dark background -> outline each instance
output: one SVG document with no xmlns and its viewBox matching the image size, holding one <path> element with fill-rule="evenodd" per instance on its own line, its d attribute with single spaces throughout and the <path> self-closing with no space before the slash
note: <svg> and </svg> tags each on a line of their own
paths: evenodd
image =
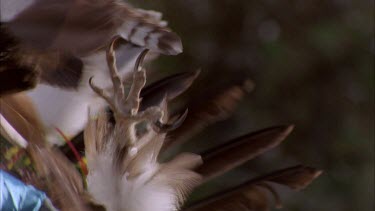
<svg viewBox="0 0 375 211">
<path fill-rule="evenodd" d="M 198 152 L 208 147 L 248 132 L 279 124 L 295 124 L 295 130 L 281 146 L 246 164 L 196 191 L 195 198 L 210 192 L 235 185 L 252 176 L 300 163 L 316 167 L 324 170 L 324 174 L 305 190 L 298 194 L 281 188 L 284 206 L 282 210 L 325 211 L 339 210 L 341 211 L 374 210 L 374 24 L 374 2 L 365 0 L 307 0 L 303 1 L 291 0 L 280 1 L 270 0 L 183 0 L 137 1 L 133 0 L 134 6 L 161 11 L 172 29 L 181 36 L 184 46 L 184 53 L 175 57 L 159 57 L 152 66 L 162 77 L 173 73 L 201 68 L 202 73 L 191 89 L 180 98 L 180 102 L 196 101 L 203 93 L 212 93 L 221 88 L 249 77 L 257 84 L 255 90 L 244 98 L 231 118 L 213 125 L 194 137 L 194 141 L 185 145 L 183 149 Z"/>
</svg>

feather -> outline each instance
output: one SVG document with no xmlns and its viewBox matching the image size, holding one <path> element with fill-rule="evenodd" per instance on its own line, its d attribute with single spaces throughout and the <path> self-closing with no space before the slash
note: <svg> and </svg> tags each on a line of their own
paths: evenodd
<svg viewBox="0 0 375 211">
<path fill-rule="evenodd" d="M 5 96 L 0 99 L 0 110 L 1 116 L 5 121 L 0 122 L 1 133 L 5 132 L 10 141 L 15 137 L 21 137 L 25 144 L 18 144 L 29 154 L 34 167 L 36 171 L 36 175 L 32 174 L 28 180 L 32 184 L 48 193 L 55 205 L 63 210 L 86 210 L 85 206 L 78 195 L 83 193 L 83 185 L 80 176 L 74 166 L 64 156 L 61 152 L 49 146 L 45 140 L 44 129 L 40 119 L 29 98 L 22 92 L 17 94 L 9 95 Z"/>
<path fill-rule="evenodd" d="M 40 147 L 33 144 L 28 144 L 27 150 L 32 160 L 37 173 L 36 176 L 40 184 L 33 184 L 45 191 L 51 199 L 54 205 L 60 209 L 65 211 L 72 210 L 80 210 L 87 211 L 89 210 L 87 206 L 88 202 L 81 196 L 86 193 L 84 193 L 83 185 L 81 177 L 75 168 L 74 165 L 67 160 L 62 153 L 55 149 L 48 147 Z"/>
<path fill-rule="evenodd" d="M 208 180 L 214 177 L 221 175 L 230 170 L 256 157 L 273 148 L 282 142 L 290 133 L 293 129 L 293 126 L 281 126 L 269 128 L 242 136 L 201 154 L 204 161 L 204 164 L 197 169 L 198 172 L 204 176 L 205 180 Z"/>
<path fill-rule="evenodd" d="M 280 184 L 287 186 L 292 189 L 298 191 L 302 190 L 308 186 L 312 181 L 322 174 L 322 171 L 315 168 L 310 167 L 301 165 L 296 165 L 298 166 L 295 166 L 279 170 L 263 176 L 256 178 L 252 180 L 254 183 L 264 181 L 268 181 Z"/>
<path fill-rule="evenodd" d="M 165 21 L 161 20 L 161 14 L 156 12 L 137 9 L 125 3 L 114 0 L 104 0 L 100 1 L 90 0 L 68 0 L 64 1 L 54 0 L 40 0 L 30 1 L 16 0 L 12 2 L 6 0 L 0 7 L 2 12 L 0 24 L 0 56 L 7 55 L 6 62 L 1 58 L 2 64 L 0 74 L 0 81 L 2 85 L 0 89 L 0 95 L 7 93 L 12 93 L 32 88 L 41 81 L 48 84 L 66 89 L 79 88 L 82 81 L 86 88 L 88 78 L 83 76 L 83 72 L 93 68 L 85 68 L 86 63 L 97 59 L 96 54 L 103 50 L 113 36 L 120 35 L 132 45 L 140 49 L 147 48 L 159 53 L 176 55 L 182 51 L 182 45 L 179 37 L 168 29 Z M 9 45 L 15 49 L 8 51 Z M 96 73 L 91 72 L 90 77 Z M 125 63 L 130 62 L 124 59 Z"/>
<path fill-rule="evenodd" d="M 68 0 L 64 1 L 54 0 L 39 0 L 25 9 L 6 23 L 15 35 L 23 40 L 29 46 L 39 49 L 52 50 L 61 50 L 81 57 L 89 54 L 106 46 L 111 38 L 115 35 L 119 34 L 126 40 L 139 46 L 143 46 L 152 50 L 165 54 L 172 55 L 180 53 L 182 49 L 181 41 L 175 33 L 169 31 L 165 26 L 165 22 L 161 21 L 159 16 L 149 12 L 135 9 L 125 3 L 113 0 L 107 0 L 99 1 L 87 0 L 83 1 L 77 0 Z"/>
<path fill-rule="evenodd" d="M 157 105 L 162 101 L 165 96 L 167 96 L 167 100 L 171 100 L 173 99 L 188 89 L 196 78 L 197 78 L 200 72 L 199 70 L 194 72 L 188 72 L 178 73 L 174 75 L 164 78 L 153 83 L 149 85 L 141 91 L 142 102 L 141 103 L 141 111 L 148 107 Z"/>
<path fill-rule="evenodd" d="M 2 133 L 8 133 L 7 137 L 12 136 L 11 134 L 17 135 L 18 134 L 26 141 L 42 146 L 44 145 L 44 126 L 41 121 L 38 114 L 33 105 L 30 99 L 23 93 L 17 93 L 19 94 L 7 95 L 0 98 L 0 113 L 2 117 L 5 121 L 0 122 L 0 126 L 2 129 Z M 15 130 L 10 132 L 9 127 L 10 126 Z M 25 143 L 20 146 L 25 147 L 28 145 Z M 12 141 L 12 138 L 9 139 Z"/>
<path fill-rule="evenodd" d="M 248 78 L 240 85 L 235 85 L 226 89 L 224 92 L 217 95 L 210 99 L 206 100 L 202 103 L 197 106 L 189 107 L 189 114 L 184 124 L 179 128 L 169 135 L 174 138 L 166 142 L 164 146 L 164 150 L 183 143 L 188 140 L 193 136 L 209 125 L 213 123 L 227 118 L 235 109 L 238 103 L 243 97 L 247 93 L 253 90 L 254 85 Z"/>
<path fill-rule="evenodd" d="M 87 120 L 86 114 L 88 107 L 99 110 L 105 106 L 105 102 L 93 94 L 88 85 L 89 78 L 95 75 L 94 82 L 104 88 L 110 87 L 105 58 L 105 47 L 113 36 L 119 34 L 127 41 L 115 47 L 118 53 L 117 58 L 122 78 L 131 71 L 138 54 L 146 48 L 150 48 L 155 52 L 169 54 L 176 54 L 183 51 L 179 37 L 168 29 L 165 22 L 161 18 L 161 14 L 153 11 L 139 10 L 119 1 L 109 0 L 98 1 L 88 0 L 69 0 L 65 1 L 53 0 L 37 0 L 29 4 L 22 1 L 1 5 L 1 10 L 14 9 L 14 14 L 9 18 L 2 19 L 0 35 L 14 42 L 10 47 L 7 46 L 9 42 L 5 42 L 7 65 L 1 67 L 7 71 L 0 71 L 1 78 L 0 95 L 7 93 L 12 93 L 31 88 L 36 87 L 28 93 L 36 107 L 46 128 L 46 135 L 49 142 L 60 145 L 64 143 L 56 129 L 57 128 L 70 138 L 82 131 Z"/>
<path fill-rule="evenodd" d="M 193 211 L 206 210 L 214 211 L 225 210 L 244 210 L 269 211 L 269 204 L 266 190 L 270 191 L 274 197 L 276 202 L 276 207 L 280 208 L 282 205 L 278 194 L 269 182 L 272 182 L 287 186 L 294 190 L 299 191 L 303 189 L 307 186 L 322 173 L 322 171 L 311 167 L 299 165 L 276 171 L 260 177 L 252 179 L 240 185 L 221 192 L 195 203 L 185 210 Z"/>
</svg>

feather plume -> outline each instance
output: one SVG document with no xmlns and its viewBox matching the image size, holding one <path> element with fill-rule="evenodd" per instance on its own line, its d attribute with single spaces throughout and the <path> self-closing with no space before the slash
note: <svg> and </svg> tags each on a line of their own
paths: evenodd
<svg viewBox="0 0 375 211">
<path fill-rule="evenodd" d="M 33 181 L 37 181 L 33 185 L 45 191 L 51 199 L 54 205 L 60 209 L 65 211 L 72 210 L 79 210 L 88 211 L 89 209 L 87 205 L 89 201 L 85 201 L 84 193 L 83 185 L 81 177 L 72 163 L 70 163 L 62 153 L 56 149 L 48 147 L 40 147 L 33 144 L 28 144 L 27 151 L 31 158 L 37 173 L 34 177 Z"/>
<path fill-rule="evenodd" d="M 206 126 L 229 116 L 245 93 L 254 89 L 251 80 L 245 80 L 242 84 L 233 86 L 211 100 L 192 109 L 185 125 L 171 134 L 172 140 L 166 143 L 166 133 L 182 124 L 188 113 L 169 118 L 167 103 L 189 87 L 199 72 L 177 74 L 157 82 L 144 89 L 146 81 L 145 71 L 141 66 L 148 50 L 174 56 L 182 51 L 181 41 L 177 35 L 169 30 L 160 13 L 133 8 L 123 2 L 112 0 L 97 1 L 93 0 L 39 0 L 22 2 L 12 14 L 1 15 L 0 30 L 0 85 L 0 131 L 2 135 L 24 148 L 33 162 L 37 174 L 31 174 L 30 183 L 46 192 L 55 206 L 62 210 L 110 210 L 138 211 L 142 210 L 171 211 L 180 210 L 189 193 L 198 185 L 231 170 L 281 143 L 292 130 L 293 126 L 274 127 L 242 136 L 206 152 L 201 156 L 190 153 L 183 153 L 165 162 L 159 162 L 159 155 L 170 146 L 182 143 Z M 267 190 L 274 196 L 277 206 L 281 204 L 278 194 L 271 183 L 282 184 L 296 190 L 303 189 L 322 173 L 318 169 L 302 166 L 295 166 L 262 176 L 193 204 L 186 210 L 250 210 L 267 211 L 269 207 Z M 88 119 L 88 123 L 84 132 L 85 151 L 88 166 L 87 191 L 77 170 L 59 150 L 45 143 L 57 138 L 53 126 L 57 126 L 71 137 L 82 130 Z M 4 95 L 33 87 L 40 81 L 49 85 L 41 84 L 27 96 L 22 93 L 15 95 Z M 128 94 L 124 80 L 134 66 L 133 80 Z M 53 104 L 46 104 L 46 99 L 54 95 L 58 100 L 48 99 Z M 113 113 L 102 110 L 107 103 Z M 8 6 L 0 5 L 1 12 Z M 32 97 L 36 110 L 28 96 Z M 56 110 L 63 111 L 56 115 Z"/>
<path fill-rule="evenodd" d="M 165 134 L 156 132 L 152 129 L 159 126 L 156 122 L 162 121 L 164 113 L 161 107 L 149 107 L 143 111 L 139 111 L 140 103 L 140 93 L 145 83 L 145 70 L 140 67 L 146 52 L 141 53 L 134 68 L 133 83 L 127 96 L 125 96 L 123 83 L 118 75 L 114 59 L 113 45 L 117 38 L 115 38 L 107 51 L 107 57 L 113 85 L 114 94 L 110 96 L 90 81 L 91 86 L 96 93 L 107 101 L 114 113 L 115 125 L 110 121 L 107 112 L 99 112 L 95 117 L 91 117 L 84 133 L 85 139 L 86 154 L 89 173 L 87 177 L 88 190 L 96 202 L 105 206 L 107 210 L 124 210 L 128 211 L 149 210 L 162 211 L 177 210 L 186 198 L 187 194 L 199 183 L 201 176 L 192 170 L 202 162 L 200 156 L 191 154 L 183 154 L 166 163 L 159 163 L 158 158 L 161 148 L 165 140 Z M 140 134 L 135 125 L 142 123 L 146 124 L 146 131 Z"/>
</svg>

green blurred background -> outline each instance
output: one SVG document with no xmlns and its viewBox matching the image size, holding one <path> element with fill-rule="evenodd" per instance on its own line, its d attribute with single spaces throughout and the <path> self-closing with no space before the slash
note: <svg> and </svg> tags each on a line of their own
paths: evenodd
<svg viewBox="0 0 375 211">
<path fill-rule="evenodd" d="M 210 192 L 235 185 L 252 176 L 300 163 L 323 169 L 325 173 L 305 190 L 298 194 L 281 188 L 284 206 L 282 210 L 325 211 L 366 211 L 374 210 L 374 8 L 374 1 L 360 0 L 307 0 L 303 1 L 293 0 L 280 1 L 270 0 L 255 1 L 249 0 L 179 0 L 139 1 L 132 0 L 133 4 L 142 8 L 161 11 L 172 29 L 181 36 L 184 46 L 184 53 L 176 57 L 160 57 L 153 66 L 162 77 L 176 72 L 202 69 L 202 73 L 191 89 L 180 98 L 182 102 L 194 101 L 203 93 L 209 93 L 248 77 L 256 83 L 256 89 L 244 98 L 232 117 L 225 121 L 212 125 L 194 137 L 194 141 L 184 146 L 184 150 L 200 152 L 208 147 L 248 132 L 279 124 L 295 124 L 295 130 L 287 140 L 278 148 L 270 151 L 196 191 L 195 198 Z"/>
</svg>

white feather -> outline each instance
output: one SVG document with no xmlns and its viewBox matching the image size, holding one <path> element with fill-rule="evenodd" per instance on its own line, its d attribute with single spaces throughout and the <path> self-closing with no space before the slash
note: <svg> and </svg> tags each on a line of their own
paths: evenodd
<svg viewBox="0 0 375 211">
<path fill-rule="evenodd" d="M 23 148 L 26 148 L 28 144 L 26 140 L 18 133 L 8 121 L 4 118 L 2 114 L 0 114 L 0 133 L 4 135 L 8 136 L 9 141 L 11 141 L 15 142 L 15 144 Z"/>
<path fill-rule="evenodd" d="M 86 138 L 95 137 L 94 140 L 85 140 L 85 142 L 95 147 L 97 151 L 86 151 L 88 167 L 89 173 L 87 177 L 88 191 L 98 204 L 104 205 L 108 211 L 141 211 L 145 210 L 162 211 L 175 211 L 179 209 L 180 205 L 180 200 L 178 188 L 173 186 L 173 181 L 178 180 L 178 174 L 187 174 L 186 178 L 179 181 L 187 186 L 194 186 L 194 180 L 199 180 L 201 177 L 189 170 L 193 166 L 185 165 L 170 165 L 169 167 L 175 174 L 169 174 L 162 170 L 164 165 L 169 164 L 159 164 L 156 159 L 158 154 L 153 154 L 154 147 L 161 146 L 164 141 L 165 135 L 156 134 L 152 131 L 144 136 L 147 140 L 138 139 L 134 145 L 139 147 L 138 152 L 147 147 L 151 149 L 150 153 L 141 153 L 129 154 L 123 159 L 131 161 L 123 174 L 114 161 L 117 155 L 115 150 L 118 149 L 117 144 L 122 143 L 128 143 L 127 137 L 123 137 L 123 140 L 116 140 L 116 129 L 108 135 L 104 135 L 107 139 L 101 141 L 100 129 L 95 127 L 95 123 L 91 122 L 88 127 L 91 132 Z M 192 163 L 199 164 L 202 160 L 196 155 L 184 156 L 187 163 Z M 101 151 L 97 144 L 100 142 L 105 144 Z M 123 132 L 130 128 L 122 128 Z M 142 145 L 136 144 L 140 142 L 144 142 Z M 155 145 L 155 141 L 160 143 Z M 129 146 L 130 150 L 134 147 Z M 154 152 L 158 153 L 157 148 Z M 98 143 L 92 143 L 96 140 Z M 183 190 L 188 192 L 190 190 Z"/>
<path fill-rule="evenodd" d="M 99 111 L 106 105 L 105 101 L 96 95 L 91 89 L 88 84 L 90 77 L 93 77 L 93 82 L 103 88 L 111 88 L 112 84 L 108 72 L 108 68 L 104 50 L 87 57 L 82 58 L 84 65 L 83 75 L 78 90 L 67 90 L 45 84 L 40 84 L 34 89 L 27 92 L 28 95 L 32 100 L 44 124 L 48 126 L 46 129 L 48 142 L 59 145 L 66 143 L 63 138 L 56 128 L 63 132 L 65 136 L 72 138 L 84 129 L 87 122 L 88 108 L 93 113 Z M 136 47 L 131 44 L 118 47 L 118 63 L 121 63 L 119 71 L 122 77 L 131 72 L 133 69 L 137 55 L 142 51 L 142 48 Z"/>
</svg>

